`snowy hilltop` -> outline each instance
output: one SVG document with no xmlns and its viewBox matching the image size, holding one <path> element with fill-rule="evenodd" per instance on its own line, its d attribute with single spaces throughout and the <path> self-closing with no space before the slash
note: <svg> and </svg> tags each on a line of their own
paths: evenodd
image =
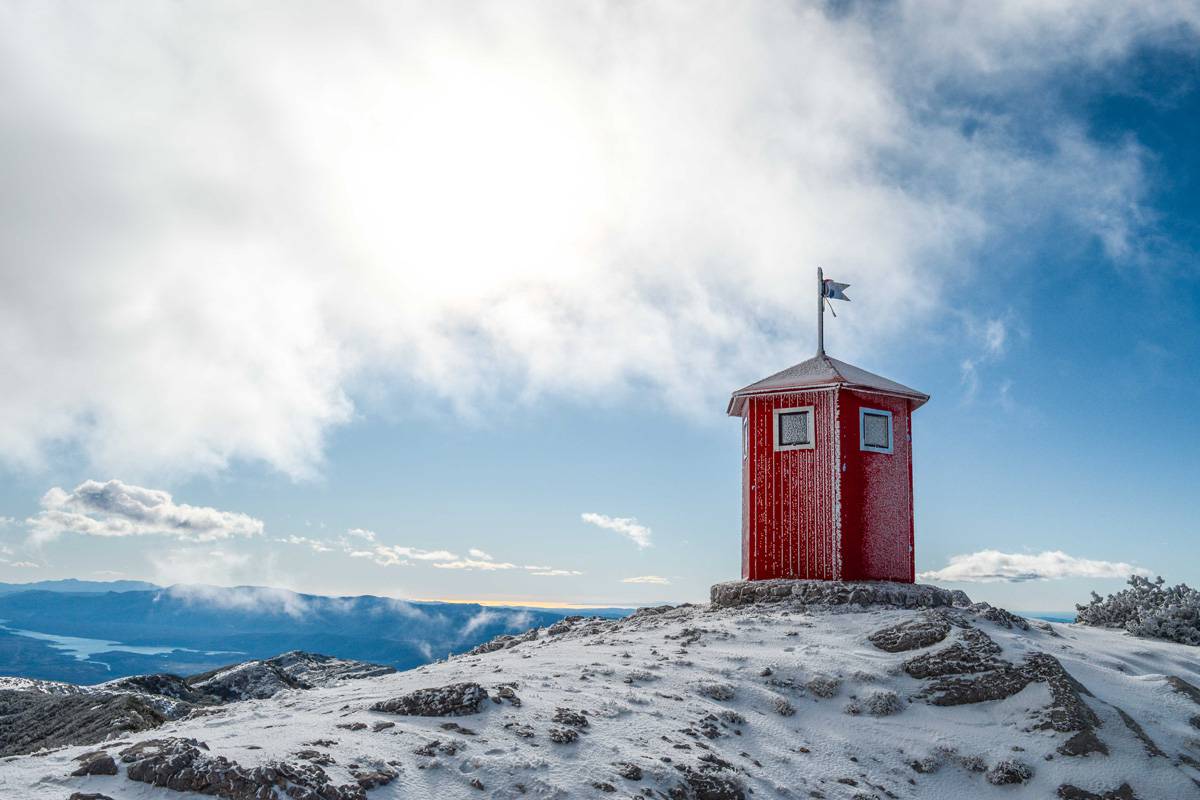
<svg viewBox="0 0 1200 800">
<path fill-rule="evenodd" d="M 1134 638 L 1121 631 L 1029 621 L 955 593 L 926 586 L 771 581 L 717 585 L 710 605 L 644 609 L 622 620 L 572 618 L 520 635 L 500 637 L 464 655 L 401 673 L 365 676 L 359 671 L 311 688 L 277 687 L 270 696 L 201 707 L 159 726 L 88 746 L 73 746 L 0 760 L 0 796 L 37 800 L 217 797 L 233 799 L 366 800 L 393 798 L 626 797 L 719 800 L 754 797 L 835 798 L 1200 798 L 1200 663 L 1192 646 Z"/>
</svg>

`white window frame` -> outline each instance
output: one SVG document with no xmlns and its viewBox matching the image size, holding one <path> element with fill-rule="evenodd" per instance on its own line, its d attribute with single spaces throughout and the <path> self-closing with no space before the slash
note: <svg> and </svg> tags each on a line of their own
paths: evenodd
<svg viewBox="0 0 1200 800">
<path fill-rule="evenodd" d="M 867 452 L 893 454 L 895 436 L 893 415 L 890 411 L 879 409 L 860 407 L 859 419 L 860 423 L 860 450 Z M 886 448 L 868 445 L 865 441 L 865 418 L 867 414 L 886 416 L 888 421 L 888 444 Z"/>
<path fill-rule="evenodd" d="M 791 407 L 774 409 L 772 421 L 774 450 L 778 451 L 811 450 L 815 448 L 815 416 L 814 405 Z M 809 417 L 809 440 L 808 444 L 790 445 L 781 445 L 780 440 L 780 416 L 793 413 L 807 413 Z"/>
</svg>

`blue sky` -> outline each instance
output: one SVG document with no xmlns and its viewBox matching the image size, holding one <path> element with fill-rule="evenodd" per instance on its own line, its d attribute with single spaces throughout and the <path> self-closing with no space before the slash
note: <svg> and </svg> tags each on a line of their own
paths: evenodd
<svg viewBox="0 0 1200 800">
<path fill-rule="evenodd" d="M 969 14 L 950 4 L 602 5 L 339 6 L 178 9 L 143 16 L 2 4 L 0 85 L 14 99 L 0 134 L 0 174 L 17 190 L 0 210 L 0 416 L 0 580 L 135 577 L 165 582 L 258 583 L 326 593 L 584 604 L 703 600 L 710 584 L 739 574 L 739 426 L 723 414 L 728 391 L 812 355 L 812 274 L 817 266 L 852 288 L 826 332 L 829 353 L 932 394 L 914 420 L 918 571 L 940 573 L 958 555 L 960 571 L 935 580 L 1018 610 L 1056 610 L 1121 585 L 1124 568 L 1200 582 L 1197 524 L 1200 364 L 1200 22 L 1190 3 L 1147 3 L 1127 10 L 1083 1 L 1051 9 L 1004 2 Z"/>
</svg>

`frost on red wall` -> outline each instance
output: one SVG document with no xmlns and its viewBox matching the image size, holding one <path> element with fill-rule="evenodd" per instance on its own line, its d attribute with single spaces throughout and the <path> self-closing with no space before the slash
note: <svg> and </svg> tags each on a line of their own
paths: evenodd
<svg viewBox="0 0 1200 800">
<path fill-rule="evenodd" d="M 925 394 L 822 355 L 735 392 L 728 413 L 741 417 L 743 429 L 742 496 L 742 577 L 751 580 L 786 577 L 833 580 L 888 580 L 910 582 L 914 580 L 914 534 L 911 429 L 911 413 L 928 399 Z M 775 410 L 807 406 L 813 409 L 812 449 L 780 449 L 775 446 Z M 891 453 L 863 450 L 860 428 L 861 409 L 891 413 Z"/>
<path fill-rule="evenodd" d="M 840 573 L 841 554 L 839 545 L 836 482 L 838 441 L 835 391 L 825 390 L 752 398 L 747 405 L 747 437 L 744 464 L 744 493 L 743 578 L 751 580 L 785 576 L 834 580 Z M 813 406 L 814 449 L 808 450 L 775 451 L 774 444 L 774 409 Z"/>
<path fill-rule="evenodd" d="M 841 475 L 843 580 L 891 580 L 909 582 L 914 581 L 913 540 L 913 511 L 910 400 L 843 389 L 840 393 L 840 416 L 845 422 L 840 431 L 842 457 L 845 467 Z M 891 411 L 893 453 L 872 452 L 861 449 L 859 420 L 861 408 Z"/>
</svg>

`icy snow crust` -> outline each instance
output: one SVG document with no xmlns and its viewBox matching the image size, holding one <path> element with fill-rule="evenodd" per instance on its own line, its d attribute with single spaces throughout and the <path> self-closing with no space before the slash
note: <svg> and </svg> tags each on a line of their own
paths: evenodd
<svg viewBox="0 0 1200 800">
<path fill-rule="evenodd" d="M 723 608 L 699 606 L 644 610 L 625 620 L 578 619 L 500 642 L 500 649 L 460 656 L 411 671 L 243 701 L 110 743 L 0 760 L 0 797 L 65 800 L 74 792 L 100 793 L 116 800 L 202 797 L 131 781 L 118 753 L 141 741 L 189 738 L 205 744 L 209 754 L 249 770 L 266 764 L 320 765 L 333 785 L 355 786 L 362 774 L 396 775 L 392 781 L 365 791 L 368 798 L 740 797 L 923 798 L 1054 797 L 1064 783 L 1102 795 L 1127 782 L 1142 800 L 1200 798 L 1200 721 L 1200 702 L 1177 686 L 1200 684 L 1200 667 L 1193 647 L 1134 639 L 1116 631 L 1025 621 L 984 605 L 950 608 L 775 603 Z M 904 664 L 920 658 L 918 674 L 952 663 L 1026 665 L 1030 658 L 1058 661 L 1070 676 L 1057 682 L 1033 681 L 1004 699 L 945 706 L 931 703 L 933 679 L 912 677 Z M 476 683 L 488 693 L 478 712 L 455 716 L 411 716 L 369 710 L 414 692 Z M 1062 693 L 1079 697 L 1098 723 L 1093 732 L 1107 751 L 1069 757 L 1060 751 L 1075 734 L 1043 725 Z M 101 749 L 116 757 L 119 774 L 71 777 L 81 754 Z M 957 662 L 941 652 L 957 646 Z"/>
</svg>

